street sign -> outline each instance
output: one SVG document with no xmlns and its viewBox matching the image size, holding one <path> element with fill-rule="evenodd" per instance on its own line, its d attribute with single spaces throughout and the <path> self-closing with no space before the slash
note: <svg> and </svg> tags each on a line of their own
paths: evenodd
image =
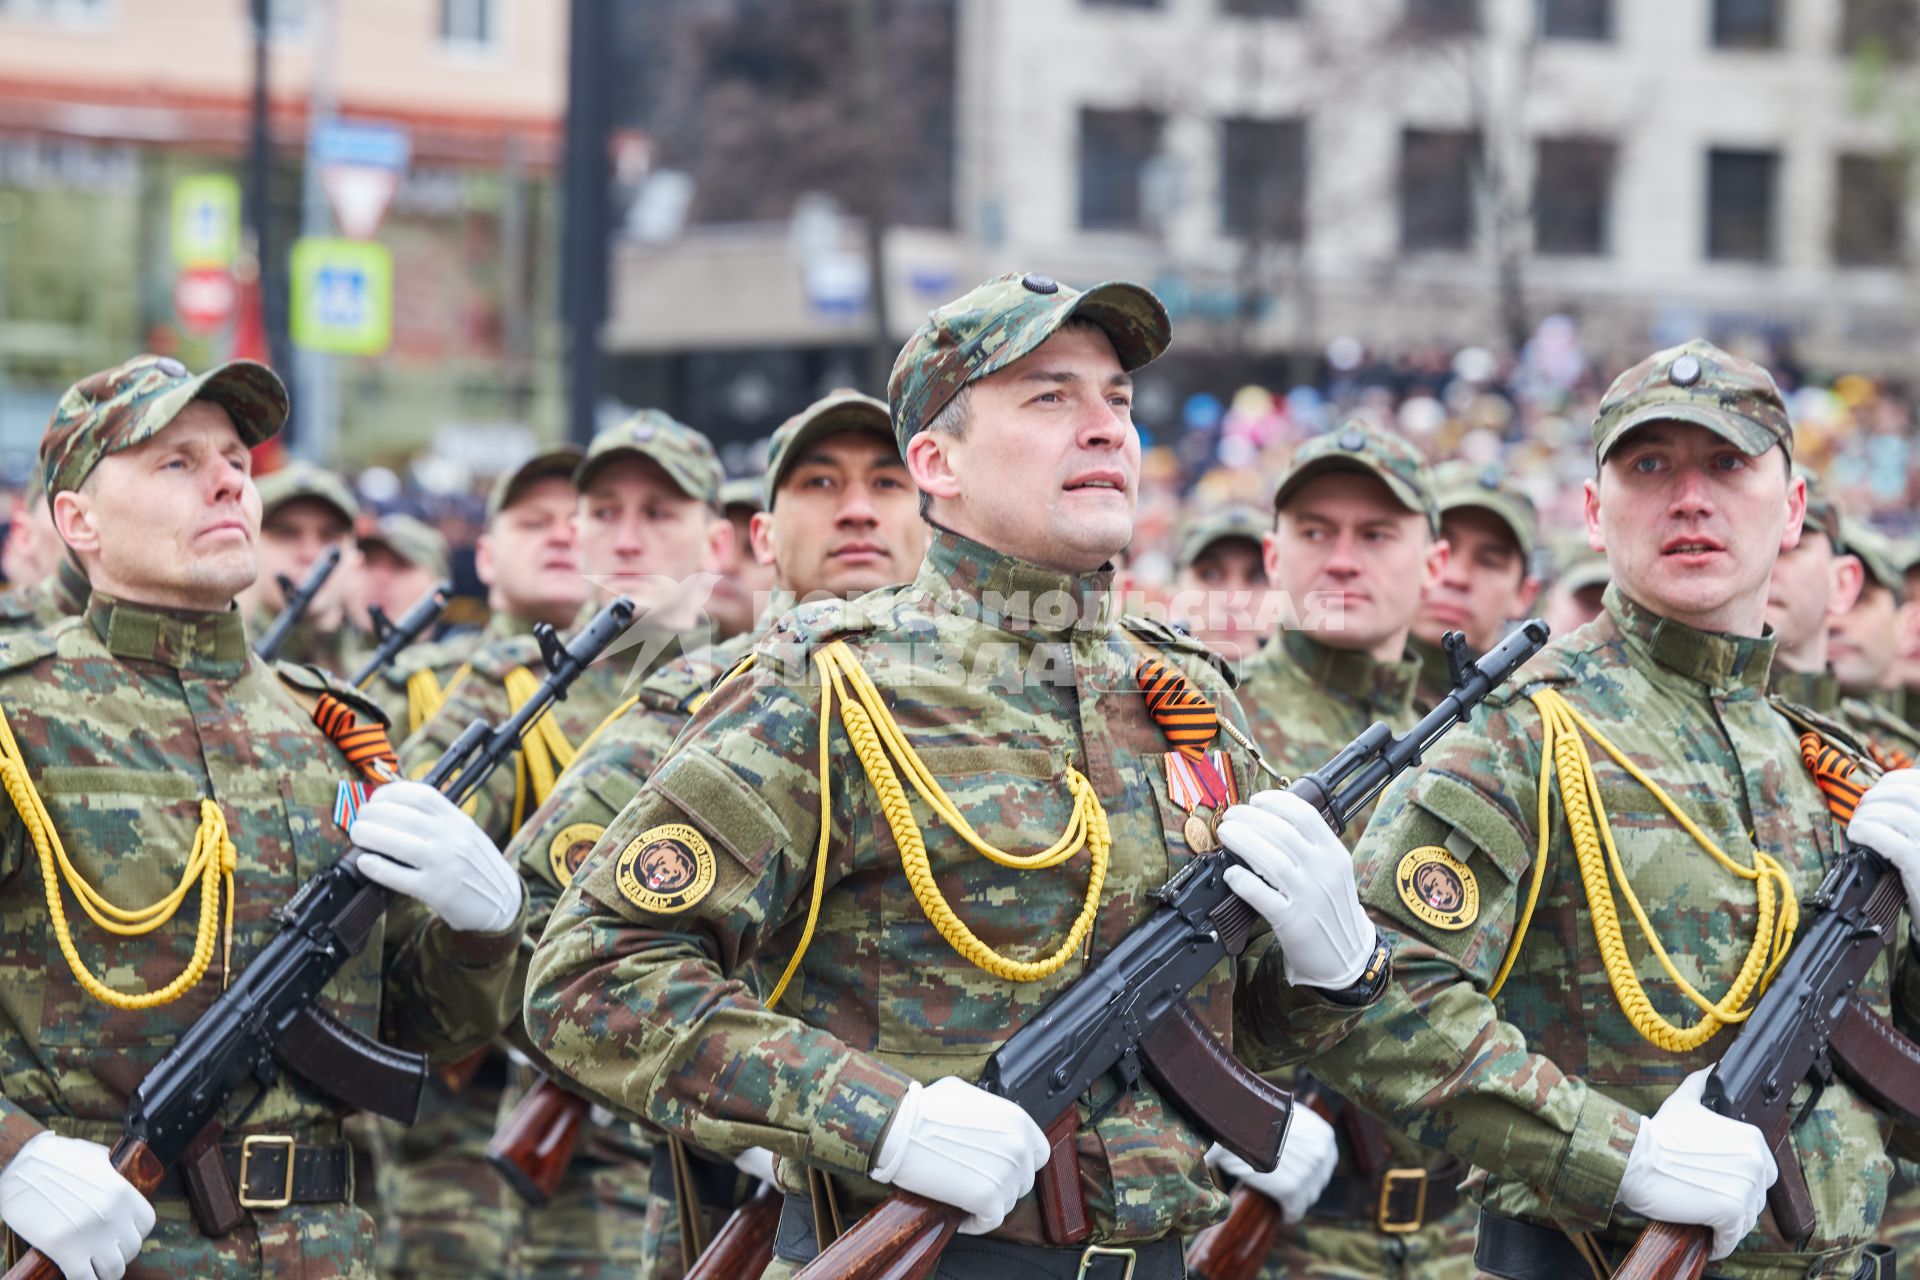
<svg viewBox="0 0 1920 1280">
<path fill-rule="evenodd" d="M 315 173 L 345 237 L 359 241 L 373 238 L 410 162 L 410 138 L 404 129 L 391 125 L 335 120 L 317 126 L 311 142 Z"/>
<path fill-rule="evenodd" d="M 208 337 L 222 330 L 233 316 L 237 299 L 237 288 L 232 274 L 223 267 L 196 267 L 184 269 L 177 277 L 173 293 L 175 310 L 183 326 L 191 333 Z"/>
<path fill-rule="evenodd" d="M 383 245 L 343 239 L 304 238 L 294 243 L 291 265 L 291 336 L 296 345 L 309 350 L 339 354 L 379 355 L 390 345 L 393 288 L 391 255 Z"/>
<path fill-rule="evenodd" d="M 241 202 L 239 185 L 233 177 L 222 174 L 184 176 L 175 182 L 172 194 L 172 251 L 176 264 L 183 267 L 230 267 L 239 253 L 241 234 Z"/>
</svg>

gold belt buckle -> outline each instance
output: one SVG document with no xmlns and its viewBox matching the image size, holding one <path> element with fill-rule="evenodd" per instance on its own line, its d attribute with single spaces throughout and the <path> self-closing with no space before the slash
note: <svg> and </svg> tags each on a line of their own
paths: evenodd
<svg viewBox="0 0 1920 1280">
<path fill-rule="evenodd" d="M 1422 1167 L 1389 1168 L 1383 1175 L 1377 1210 L 1377 1230 L 1389 1234 L 1403 1234 L 1417 1231 L 1423 1226 L 1428 1185 L 1428 1172 Z M 1397 1219 L 1393 1216 L 1392 1201 L 1397 1186 L 1407 1183 L 1417 1184 L 1413 1213 L 1409 1219 Z"/>
<path fill-rule="evenodd" d="M 291 1135 L 249 1135 L 243 1138 L 238 1193 L 238 1203 L 248 1210 L 285 1208 L 291 1204 L 295 1173 L 295 1138 Z M 256 1148 L 282 1148 L 285 1153 L 286 1170 L 282 1192 L 277 1198 L 254 1198 L 249 1196 L 250 1178 L 250 1162 Z"/>
<path fill-rule="evenodd" d="M 1086 1280 L 1089 1269 L 1095 1261 L 1101 1258 L 1124 1259 L 1126 1266 L 1119 1280 L 1132 1280 L 1137 1262 L 1137 1254 L 1135 1249 L 1128 1247 L 1112 1247 L 1093 1245 L 1084 1249 L 1080 1259 L 1076 1280 Z"/>
</svg>

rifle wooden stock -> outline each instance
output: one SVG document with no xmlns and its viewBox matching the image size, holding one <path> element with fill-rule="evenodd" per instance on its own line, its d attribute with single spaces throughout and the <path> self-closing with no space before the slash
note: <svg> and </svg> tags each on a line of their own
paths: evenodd
<svg viewBox="0 0 1920 1280">
<path fill-rule="evenodd" d="M 782 1195 L 763 1183 L 756 1194 L 732 1213 L 704 1251 L 685 1274 L 685 1280 L 733 1280 L 761 1275 L 772 1260 L 773 1248 L 782 1208 Z"/>
<path fill-rule="evenodd" d="M 1198 1234 L 1186 1251 L 1187 1273 L 1196 1280 L 1252 1280 L 1259 1275 L 1284 1221 L 1279 1204 L 1250 1186 L 1240 1185 L 1231 1192 L 1229 1217 Z"/>
<path fill-rule="evenodd" d="M 486 1159 L 525 1202 L 539 1208 L 551 1200 L 569 1165 L 582 1128 L 590 1112 L 591 1104 L 543 1076 L 531 1087 L 487 1146 Z"/>
<path fill-rule="evenodd" d="M 1614 1274 L 1614 1280 L 1698 1280 L 1706 1267 L 1712 1242 L 1712 1231 L 1705 1226 L 1654 1222 L 1644 1231 Z"/>
<path fill-rule="evenodd" d="M 443 1087 L 453 1094 L 458 1095 L 468 1087 L 495 1049 L 490 1041 L 470 1055 L 436 1069 L 435 1073 Z"/>
<path fill-rule="evenodd" d="M 118 1143 L 113 1152 L 114 1168 L 144 1196 L 151 1197 L 164 1178 L 166 1167 L 144 1142 L 129 1137 Z M 36 1249 L 28 1249 L 5 1274 L 4 1280 L 63 1280 L 62 1272 L 50 1259 Z"/>
<path fill-rule="evenodd" d="M 922 1280 L 936 1269 L 941 1253 L 967 1215 L 962 1210 L 909 1192 L 895 1192 L 851 1227 L 844 1235 L 799 1273 L 795 1280 Z"/>
</svg>

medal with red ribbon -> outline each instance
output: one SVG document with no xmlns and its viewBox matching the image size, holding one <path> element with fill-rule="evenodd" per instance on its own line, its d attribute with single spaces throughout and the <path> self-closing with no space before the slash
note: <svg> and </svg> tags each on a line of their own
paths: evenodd
<svg viewBox="0 0 1920 1280">
<path fill-rule="evenodd" d="M 1206 749 L 1220 730 L 1218 707 L 1195 688 L 1185 675 L 1158 657 L 1143 657 L 1135 669 L 1135 677 L 1145 693 L 1149 713 L 1175 749 L 1164 757 L 1170 796 L 1188 815 L 1182 830 L 1189 847 L 1202 855 L 1219 847 L 1211 822 L 1198 811 L 1203 807 L 1217 815 L 1237 800 L 1231 770 L 1222 751 Z"/>
</svg>

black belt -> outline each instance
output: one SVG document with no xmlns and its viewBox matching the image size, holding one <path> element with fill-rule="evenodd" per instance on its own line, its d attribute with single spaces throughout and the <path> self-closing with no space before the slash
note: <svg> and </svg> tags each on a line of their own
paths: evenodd
<svg viewBox="0 0 1920 1280">
<path fill-rule="evenodd" d="M 1419 1166 L 1385 1168 L 1377 1179 L 1336 1175 L 1308 1211 L 1308 1219 L 1370 1225 L 1382 1234 L 1407 1234 L 1452 1213 L 1462 1201 L 1455 1184 L 1459 1171 L 1458 1163 L 1452 1160 L 1433 1172 Z"/>
<path fill-rule="evenodd" d="M 250 1210 L 275 1209 L 294 1204 L 319 1204 L 343 1202 L 351 1198 L 352 1148 L 346 1144 L 311 1145 L 298 1143 L 287 1135 L 248 1135 L 237 1143 L 222 1143 L 221 1154 L 241 1207 Z M 168 1169 L 150 1199 L 183 1199 L 189 1194 L 178 1165 Z"/>
<path fill-rule="evenodd" d="M 1489 1213 L 1483 1209 L 1479 1215 L 1475 1259 L 1477 1269 L 1506 1280 L 1584 1280 L 1595 1273 L 1586 1256 L 1563 1231 Z M 1886 1245 L 1869 1244 L 1851 1280 L 1896 1280 L 1895 1251 Z M 1609 1264 L 1616 1267 L 1625 1256 L 1624 1247 L 1600 1245 Z M 1705 1273 L 1701 1280 L 1725 1280 L 1711 1271 Z"/>
<path fill-rule="evenodd" d="M 1182 1242 L 1174 1238 L 1133 1245 L 1096 1245 L 1083 1248 L 1053 1248 L 973 1236 L 955 1236 L 943 1251 L 932 1280 L 1183 1280 L 1186 1275 Z M 774 1247 L 774 1255 L 788 1262 L 809 1263 L 818 1253 L 811 1203 L 804 1196 L 785 1195 Z"/>
</svg>

